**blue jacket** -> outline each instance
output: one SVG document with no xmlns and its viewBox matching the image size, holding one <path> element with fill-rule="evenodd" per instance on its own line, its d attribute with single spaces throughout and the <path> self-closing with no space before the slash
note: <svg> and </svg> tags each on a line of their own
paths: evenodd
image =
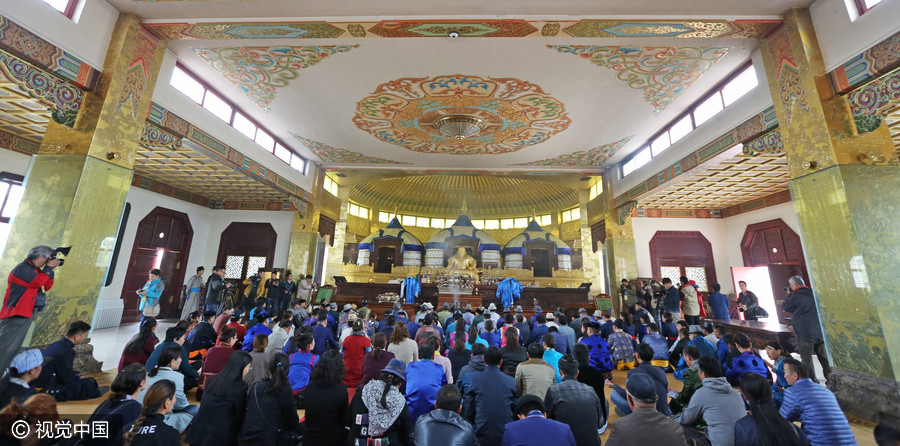
<svg viewBox="0 0 900 446">
<path fill-rule="evenodd" d="M 649 363 L 642 363 L 627 373 L 629 377 L 633 374 L 644 374 L 652 378 L 656 384 L 658 397 L 656 404 L 656 410 L 661 413 L 667 416 L 672 415 L 671 411 L 668 404 L 668 395 L 667 397 L 668 381 L 666 375 L 662 368 L 654 366 Z M 616 384 L 615 391 L 625 398 L 625 390 Z"/>
<path fill-rule="evenodd" d="M 725 373 L 726 378 L 732 386 L 736 386 L 740 385 L 741 378 L 746 373 L 753 372 L 767 379 L 769 373 L 768 369 L 764 362 L 751 351 L 747 351 L 736 357 L 731 360 Z"/>
<path fill-rule="evenodd" d="M 540 343 L 544 335 L 548 334 L 548 328 L 545 323 L 544 325 L 539 325 L 531 331 L 531 338 L 528 343 L 535 342 Z"/>
<path fill-rule="evenodd" d="M 558 383 L 561 382 L 561 375 L 559 369 L 559 360 L 562 358 L 563 354 L 559 352 L 554 349 L 546 349 L 542 359 L 552 366 L 555 372 L 555 376 L 554 383 Z"/>
<path fill-rule="evenodd" d="M 775 405 L 780 408 L 784 399 L 784 389 L 788 388 L 789 385 L 785 377 L 784 362 L 784 356 L 781 356 L 774 361 L 773 367 L 774 375 L 775 373 L 772 389 Z"/>
<path fill-rule="evenodd" d="M 717 351 L 716 347 L 711 344 L 708 340 L 701 336 L 696 336 L 695 338 L 689 341 L 687 345 L 693 345 L 697 347 L 699 351 L 701 357 L 706 356 L 710 356 L 718 359 Z"/>
<path fill-rule="evenodd" d="M 495 331 L 494 332 L 488 333 L 489 332 L 482 333 L 478 336 L 488 342 L 490 346 L 494 346 L 501 347 L 501 336 L 499 332 Z"/>
<path fill-rule="evenodd" d="M 717 343 L 717 356 L 724 369 L 727 366 L 726 361 L 727 363 L 728 354 L 730 349 L 724 339 L 720 339 Z"/>
<path fill-rule="evenodd" d="M 527 418 L 509 423 L 504 426 L 502 446 L 539 446 L 548 444 L 572 446 L 576 445 L 574 436 L 569 426 L 561 422 L 544 418 L 540 412 L 532 411 Z"/>
<path fill-rule="evenodd" d="M 796 381 L 792 387 L 785 389 L 784 401 L 780 409 L 780 414 L 790 422 L 801 421 L 801 427 L 813 446 L 833 445 L 838 446 L 856 446 L 855 437 L 844 414 L 839 405 L 834 394 L 827 388 L 807 378 Z"/>
<path fill-rule="evenodd" d="M 317 355 L 323 354 L 329 346 L 339 350 L 340 347 L 331 330 L 325 326 L 317 323 L 313 328 L 313 335 L 315 340 L 315 344 L 312 352 Z"/>
<path fill-rule="evenodd" d="M 472 373 L 471 382 L 464 396 L 464 417 L 473 422 L 475 427 L 476 437 L 481 446 L 500 446 L 503 436 L 504 425 L 514 420 L 513 407 L 519 396 L 516 388 L 515 379 L 505 374 L 497 367 L 488 366 L 481 373 Z"/>
<path fill-rule="evenodd" d="M 607 340 L 610 334 L 614 333 L 614 322 L 611 320 L 601 324 L 600 335 L 603 339 Z"/>
<path fill-rule="evenodd" d="M 567 338 L 560 333 L 556 332 L 551 334 L 555 340 L 556 345 L 555 350 L 559 352 L 563 355 L 571 353 Z"/>
<path fill-rule="evenodd" d="M 245 334 L 244 339 L 242 345 L 242 350 L 245 352 L 251 352 L 253 349 L 253 341 L 257 334 L 262 334 L 268 337 L 273 332 L 263 323 L 258 323 L 247 330 Z M 288 348 L 291 342 L 289 341 L 285 344 Z"/>
<path fill-rule="evenodd" d="M 664 322 L 660 327 L 660 333 L 667 341 L 669 348 L 677 341 L 678 335 L 678 326 L 674 323 L 668 322 Z"/>
<path fill-rule="evenodd" d="M 173 341 L 165 341 L 158 344 L 147 360 L 145 367 L 148 372 L 154 368 L 157 365 L 159 356 L 164 348 L 173 345 L 180 345 Z M 191 366 L 189 360 L 188 353 L 184 346 L 180 346 L 182 350 L 181 358 L 182 360 L 181 365 L 178 370 L 181 373 L 186 377 L 199 378 L 199 372 Z"/>
<path fill-rule="evenodd" d="M 594 367 L 602 372 L 609 372 L 613 370 L 614 366 L 611 359 L 609 344 L 600 335 L 594 335 L 583 337 L 580 343 L 585 345 L 589 348 L 590 358 L 590 366 Z"/>
<path fill-rule="evenodd" d="M 308 385 L 312 368 L 319 359 L 319 356 L 307 351 L 299 351 L 289 356 L 289 364 L 288 378 L 292 388 L 295 392 L 304 388 Z"/>
<path fill-rule="evenodd" d="M 709 295 L 708 302 L 714 319 L 730 319 L 730 315 L 728 310 L 729 304 L 726 295 L 720 292 L 714 292 Z"/>
<path fill-rule="evenodd" d="M 447 378 L 443 367 L 431 360 L 424 359 L 408 364 L 406 372 L 406 399 L 413 425 L 418 418 L 434 409 L 437 393 L 441 386 L 447 383 Z"/>
<path fill-rule="evenodd" d="M 680 312 L 680 293 L 677 286 L 673 285 L 666 291 L 666 295 L 664 301 L 664 307 L 666 311 L 675 313 L 676 312 Z"/>
<path fill-rule="evenodd" d="M 402 292 L 405 298 L 405 304 L 415 304 L 415 298 L 418 297 L 421 291 L 421 286 L 419 281 L 413 276 L 410 276 L 403 280 Z M 415 421 L 415 416 L 412 420 Z"/>
<path fill-rule="evenodd" d="M 669 355 L 667 341 L 658 333 L 650 333 L 645 336 L 642 342 L 643 343 L 650 345 L 654 352 L 653 360 L 664 360 L 668 361 Z"/>
<path fill-rule="evenodd" d="M 141 299 L 139 306 L 139 310 L 143 311 L 143 310 L 146 305 L 155 306 L 159 304 L 160 297 L 164 289 L 165 285 L 161 278 L 159 278 L 153 281 L 148 281 L 140 291 L 145 291 L 146 299 Z"/>
<path fill-rule="evenodd" d="M 512 307 L 515 299 L 519 298 L 523 289 L 522 284 L 513 278 L 507 278 L 498 283 L 496 293 L 496 297 L 500 298 L 502 306 L 508 307 Z"/>
</svg>

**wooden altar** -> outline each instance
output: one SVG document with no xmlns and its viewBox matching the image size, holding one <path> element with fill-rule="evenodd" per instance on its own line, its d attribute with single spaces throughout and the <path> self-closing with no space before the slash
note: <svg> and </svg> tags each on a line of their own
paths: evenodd
<svg viewBox="0 0 900 446">
<path fill-rule="evenodd" d="M 752 343 L 754 349 L 759 350 L 765 350 L 765 343 L 776 340 L 781 344 L 785 354 L 798 352 L 798 342 L 792 327 L 787 325 L 760 321 L 751 321 L 732 319 L 706 319 L 715 324 L 720 324 L 724 326 L 727 333 L 737 334 L 742 333 L 748 336 Z"/>
</svg>

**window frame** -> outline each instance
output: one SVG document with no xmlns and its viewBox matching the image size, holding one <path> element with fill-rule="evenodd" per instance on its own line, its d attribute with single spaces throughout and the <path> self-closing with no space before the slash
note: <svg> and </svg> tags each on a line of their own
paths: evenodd
<svg viewBox="0 0 900 446">
<path fill-rule="evenodd" d="M 24 186 L 24 176 L 15 174 L 8 172 L 0 172 L 0 182 L 7 183 L 9 186 L 3 197 L 0 197 L 0 224 L 6 224 L 10 223 L 13 217 L 4 217 L 2 216 L 9 199 L 9 196 L 14 186 Z"/>
<path fill-rule="evenodd" d="M 52 8 L 65 16 L 70 19 L 73 19 L 76 10 L 81 0 L 67 0 L 66 6 L 63 10 L 58 9 L 47 1 L 48 0 L 43 0 L 45 4 L 46 4 Z"/>
<path fill-rule="evenodd" d="M 856 6 L 859 14 L 861 16 L 876 7 L 884 1 L 880 0 L 875 4 L 871 6 L 872 7 L 867 6 L 865 0 L 854 0 Z"/>
</svg>

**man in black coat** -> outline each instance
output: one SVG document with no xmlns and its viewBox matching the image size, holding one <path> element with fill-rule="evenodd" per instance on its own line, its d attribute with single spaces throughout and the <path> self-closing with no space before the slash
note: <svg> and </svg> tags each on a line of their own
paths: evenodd
<svg viewBox="0 0 900 446">
<path fill-rule="evenodd" d="M 455 385 L 451 384 L 445 384 L 439 390 L 436 397 L 435 410 L 421 416 L 416 423 L 414 431 L 414 440 L 417 445 L 439 444 L 457 446 L 468 446 L 475 445 L 475 434 L 473 425 L 459 415 L 462 397 Z"/>
<path fill-rule="evenodd" d="M 515 380 L 501 371 L 502 355 L 501 349 L 493 345 L 484 353 L 485 370 L 474 374 L 465 396 L 465 417 L 475 424 L 477 442 L 482 446 L 501 446 L 505 424 L 514 420 L 513 413 L 513 407 L 518 397 Z"/>
<path fill-rule="evenodd" d="M 64 401 L 83 400 L 96 398 L 110 389 L 106 386 L 99 388 L 96 381 L 91 378 L 84 378 L 74 370 L 74 362 L 76 354 L 74 347 L 85 340 L 91 328 L 89 324 L 82 321 L 76 321 L 70 324 L 65 337 L 49 345 L 42 353 L 46 363 L 43 368 L 39 377 L 32 383 L 34 387 L 39 387 L 43 393 L 51 394 L 57 401 Z"/>
<path fill-rule="evenodd" d="M 222 304 L 224 292 L 232 285 L 224 280 L 225 271 L 225 267 L 221 266 L 215 266 L 207 282 L 206 289 L 206 294 L 204 302 L 204 311 L 215 311 L 218 315 L 220 306 Z"/>
<path fill-rule="evenodd" d="M 799 345 L 799 351 L 803 364 L 808 368 L 812 382 L 817 382 L 812 361 L 812 355 L 814 351 L 821 365 L 827 382 L 831 373 L 819 318 L 816 301 L 811 288 L 807 287 L 803 279 L 798 276 L 794 276 L 789 279 L 789 284 L 791 291 L 782 304 L 783 310 L 791 313 L 791 320 Z"/>
</svg>

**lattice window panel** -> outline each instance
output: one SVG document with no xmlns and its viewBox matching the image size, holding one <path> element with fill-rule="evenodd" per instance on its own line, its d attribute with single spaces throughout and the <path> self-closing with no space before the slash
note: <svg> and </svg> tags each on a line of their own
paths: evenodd
<svg viewBox="0 0 900 446">
<path fill-rule="evenodd" d="M 241 279 L 245 256 L 227 256 L 226 261 L 226 270 L 225 279 Z"/>
<path fill-rule="evenodd" d="M 706 267 L 685 267 L 685 275 L 689 280 L 693 280 L 699 286 L 699 291 L 704 292 L 708 292 L 708 288 L 706 272 Z"/>
<path fill-rule="evenodd" d="M 248 258 L 247 275 L 248 276 L 258 273 L 259 268 L 264 268 L 266 263 L 267 258 L 263 256 L 262 257 L 258 256 L 251 256 Z"/>
<path fill-rule="evenodd" d="M 681 268 L 676 266 L 661 266 L 660 268 L 661 274 L 661 278 L 668 278 L 672 280 L 673 284 L 677 284 L 680 276 L 681 276 Z"/>
</svg>

